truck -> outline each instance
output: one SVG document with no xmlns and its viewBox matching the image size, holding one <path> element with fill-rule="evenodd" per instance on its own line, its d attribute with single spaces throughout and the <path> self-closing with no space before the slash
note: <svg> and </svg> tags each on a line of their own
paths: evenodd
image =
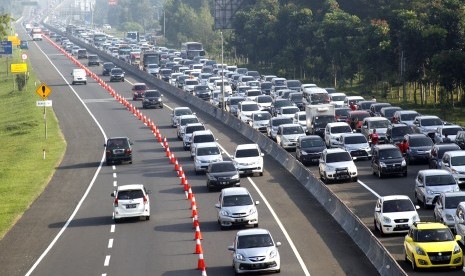
<svg viewBox="0 0 465 276">
<path fill-rule="evenodd" d="M 320 104 L 316 105 L 306 105 L 306 118 L 307 130 L 309 134 L 314 135 L 320 135 L 323 139 L 325 127 L 329 123 L 336 122 L 335 113 L 335 106 L 331 104 Z"/>
<path fill-rule="evenodd" d="M 145 51 L 141 53 L 140 58 L 140 70 L 146 71 L 147 69 L 147 65 L 150 64 L 155 64 L 160 65 L 160 55 L 158 52 L 154 51 Z"/>
<path fill-rule="evenodd" d="M 31 32 L 31 34 L 33 41 L 42 41 L 42 32 L 41 28 L 33 28 Z"/>
</svg>

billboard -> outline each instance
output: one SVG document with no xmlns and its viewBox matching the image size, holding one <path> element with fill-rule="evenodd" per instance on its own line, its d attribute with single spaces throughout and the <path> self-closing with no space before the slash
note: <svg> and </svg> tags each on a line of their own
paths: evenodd
<svg viewBox="0 0 465 276">
<path fill-rule="evenodd" d="M 12 55 L 12 41 L 0 41 L 0 55 Z"/>
<path fill-rule="evenodd" d="M 246 5 L 252 4 L 256 1 L 250 0 L 215 0 L 214 26 L 215 30 L 222 29 L 233 29 L 232 23 L 234 22 L 236 12 L 241 8 Z"/>
</svg>

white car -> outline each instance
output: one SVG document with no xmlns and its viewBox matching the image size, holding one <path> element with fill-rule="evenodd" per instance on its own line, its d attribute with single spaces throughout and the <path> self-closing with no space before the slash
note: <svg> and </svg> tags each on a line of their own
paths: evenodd
<svg viewBox="0 0 465 276">
<path fill-rule="evenodd" d="M 343 133 L 340 137 L 340 147 L 348 151 L 354 160 L 361 159 L 371 159 L 372 155 L 371 148 L 366 138 L 363 134 L 359 133 Z"/>
<path fill-rule="evenodd" d="M 300 111 L 294 114 L 293 123 L 298 124 L 300 125 L 305 132 L 307 132 L 306 112 L 306 111 Z"/>
<path fill-rule="evenodd" d="M 259 106 L 260 110 L 266 111 L 270 111 L 273 101 L 272 97 L 268 95 L 260 95 L 255 98 L 255 100 Z"/>
<path fill-rule="evenodd" d="M 267 134 L 271 139 L 276 140 L 276 137 L 278 129 L 281 124 L 289 124 L 293 123 L 293 119 L 292 118 L 282 117 L 273 117 L 270 121 L 270 123 L 268 127 L 267 128 Z"/>
<path fill-rule="evenodd" d="M 261 132 L 266 133 L 268 125 L 270 124 L 271 115 L 269 112 L 265 111 L 257 111 L 252 113 L 251 119 L 249 122 L 250 126 L 257 130 Z"/>
<path fill-rule="evenodd" d="M 348 180 L 356 182 L 358 178 L 358 173 L 357 168 L 352 158 L 348 152 L 342 149 L 338 148 L 332 149 L 325 149 L 322 153 L 319 162 L 319 173 L 320 179 L 326 183 L 333 181 L 344 180 Z"/>
<path fill-rule="evenodd" d="M 234 240 L 234 244 L 227 249 L 232 252 L 233 264 L 233 268 L 236 274 L 251 272 L 259 272 L 263 271 L 268 272 L 280 272 L 280 257 L 278 247 L 281 246 L 281 242 L 275 242 L 268 230 L 262 229 L 249 229 L 238 231 Z"/>
<path fill-rule="evenodd" d="M 194 87 L 200 84 L 198 80 L 199 79 L 191 79 L 187 78 L 189 79 L 185 79 L 184 86 L 183 85 L 183 90 L 186 92 L 193 93 L 194 89 Z"/>
<path fill-rule="evenodd" d="M 187 124 L 185 127 L 183 138 L 183 149 L 185 150 L 189 150 L 190 148 L 191 141 L 192 135 L 193 132 L 198 131 L 205 130 L 205 126 L 201 123 L 194 123 L 192 124 Z"/>
<path fill-rule="evenodd" d="M 465 201 L 465 192 L 460 191 L 458 192 L 453 192 L 441 193 L 436 202 L 434 209 L 434 217 L 435 221 L 440 222 L 448 226 L 455 231 L 455 218 L 456 210 L 460 202 Z"/>
<path fill-rule="evenodd" d="M 196 148 L 199 144 L 204 143 L 216 142 L 217 141 L 213 134 L 210 130 L 206 130 L 198 131 L 194 131 L 192 134 L 190 147 L 191 149 L 191 157 L 194 158 L 196 153 Z"/>
<path fill-rule="evenodd" d="M 146 70 L 147 72 L 148 73 L 155 76 L 158 76 L 159 70 L 160 69 L 158 64 L 147 64 Z"/>
<path fill-rule="evenodd" d="M 198 174 L 207 170 L 209 164 L 223 161 L 222 152 L 219 148 L 216 142 L 211 142 L 209 143 L 201 143 L 196 146 L 196 150 L 194 158 L 195 173 Z"/>
<path fill-rule="evenodd" d="M 300 110 L 298 107 L 294 106 L 284 106 L 280 108 L 279 107 L 277 116 L 282 117 L 294 118 L 295 113 L 299 112 Z"/>
<path fill-rule="evenodd" d="M 346 97 L 346 94 L 344 93 L 331 93 L 330 95 L 329 93 L 330 100 L 330 104 L 336 105 L 334 106 L 336 107 L 343 107 L 344 105 L 344 101 Z"/>
<path fill-rule="evenodd" d="M 181 141 L 183 138 L 184 134 L 186 125 L 189 124 L 195 123 L 199 123 L 199 120 L 196 115 L 182 115 L 178 117 L 177 130 L 177 136 Z"/>
<path fill-rule="evenodd" d="M 302 127 L 298 124 L 283 124 L 278 127 L 276 138 L 276 141 L 279 145 L 285 149 L 294 149 L 296 148 L 299 137 L 306 136 L 305 132 Z"/>
<path fill-rule="evenodd" d="M 214 83 L 215 85 L 215 81 L 220 80 L 221 82 L 221 77 L 213 76 L 211 77 L 207 80 L 207 85 L 211 91 L 215 90 Z"/>
<path fill-rule="evenodd" d="M 333 123 L 328 123 L 326 126 L 324 134 L 324 138 L 326 146 L 330 148 L 335 147 L 337 147 L 341 146 L 340 140 L 341 136 L 341 134 L 346 133 L 351 133 L 353 132 L 351 127 L 347 123 L 343 122 L 335 122 Z"/>
<path fill-rule="evenodd" d="M 178 117 L 184 115 L 195 115 L 189 107 L 175 107 L 171 113 L 171 117 L 172 127 L 177 127 L 178 121 Z"/>
<path fill-rule="evenodd" d="M 145 217 L 146 221 L 150 219 L 150 200 L 148 195 L 150 192 L 145 189 L 144 185 L 140 184 L 131 184 L 125 185 L 118 186 L 116 190 L 110 195 L 115 198 L 113 204 L 113 217 L 115 222 L 119 222 L 119 220 L 123 218 L 136 217 Z"/>
<path fill-rule="evenodd" d="M 254 227 L 258 227 L 258 214 L 256 206 L 260 203 L 258 201 L 254 202 L 251 195 L 245 187 L 232 187 L 230 188 L 223 188 L 219 196 L 219 202 L 215 206 L 218 212 L 218 220 L 221 230 L 236 225 L 253 225 Z"/>
<path fill-rule="evenodd" d="M 414 205 L 408 196 L 402 195 L 393 195 L 389 196 L 380 197 L 377 201 L 374 212 L 374 229 L 380 231 L 381 235 L 396 233 L 407 233 L 414 222 L 420 221 L 420 218 L 417 212 L 418 206 L 414 206 Z"/>
<path fill-rule="evenodd" d="M 232 158 L 233 161 L 238 170 L 242 174 L 251 174 L 258 173 L 261 177 L 263 174 L 263 157 L 264 155 L 259 148 L 258 144 L 242 144 L 237 146 L 234 154 Z"/>
<path fill-rule="evenodd" d="M 441 169 L 445 170 L 451 173 L 456 180 L 458 184 L 458 185 L 462 186 L 465 185 L 465 151 L 461 150 L 452 150 L 454 151 L 449 151 L 445 152 L 443 156 L 441 165 Z"/>
<path fill-rule="evenodd" d="M 238 118 L 243 122 L 248 123 L 251 119 L 253 112 L 259 111 L 260 109 L 257 103 L 253 101 L 249 101 L 245 100 L 246 101 L 239 102 L 238 105 Z"/>
</svg>

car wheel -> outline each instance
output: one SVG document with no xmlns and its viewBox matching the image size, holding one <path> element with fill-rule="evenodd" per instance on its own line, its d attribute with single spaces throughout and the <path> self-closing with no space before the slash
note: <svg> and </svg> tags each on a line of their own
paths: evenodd
<svg viewBox="0 0 465 276">
<path fill-rule="evenodd" d="M 419 205 L 420 205 L 420 201 L 418 197 L 416 192 L 415 191 L 415 196 L 416 204 Z"/>
<path fill-rule="evenodd" d="M 424 196 L 423 199 L 422 205 L 424 209 L 427 209 L 428 208 L 428 204 L 426 203 L 426 199 Z"/>
<path fill-rule="evenodd" d="M 260 171 L 259 176 L 263 176 L 263 172 L 261 172 Z"/>
<path fill-rule="evenodd" d="M 72 85 L 75 85 L 75 82 L 73 80 Z"/>
<path fill-rule="evenodd" d="M 456 270 L 460 271 L 463 270 L 463 265 L 455 267 L 455 271 Z"/>
<path fill-rule="evenodd" d="M 381 223 L 379 226 L 380 236 L 383 237 L 386 235 L 386 234 L 383 229 Z"/>
<path fill-rule="evenodd" d="M 280 269 L 279 269 L 274 272 L 279 273 L 280 273 Z"/>
<path fill-rule="evenodd" d="M 198 175 L 201 173 L 195 169 L 195 174 Z"/>
<path fill-rule="evenodd" d="M 116 224 L 120 222 L 120 219 L 114 218 L 114 223 Z"/>
<path fill-rule="evenodd" d="M 358 177 L 355 177 L 353 178 L 352 179 L 353 182 L 358 182 Z"/>
<path fill-rule="evenodd" d="M 412 254 L 411 262 L 412 268 L 414 271 L 418 271 L 418 267 L 416 265 L 415 259 L 413 255 Z"/>
<path fill-rule="evenodd" d="M 110 161 L 106 161 L 106 165 L 108 166 L 112 165 L 112 162 Z"/>
<path fill-rule="evenodd" d="M 147 221 L 150 220 L 150 216 L 146 216 L 145 218 Z"/>
<path fill-rule="evenodd" d="M 377 224 L 376 219 L 373 220 L 374 225 L 374 229 L 375 231 L 379 231 Z"/>
<path fill-rule="evenodd" d="M 325 184 L 329 184 L 330 182 L 330 181 L 327 176 L 325 171 L 324 176 L 324 182 Z"/>
<path fill-rule="evenodd" d="M 254 224 L 254 228 L 258 228 L 259 226 L 258 222 L 257 224 Z"/>
</svg>

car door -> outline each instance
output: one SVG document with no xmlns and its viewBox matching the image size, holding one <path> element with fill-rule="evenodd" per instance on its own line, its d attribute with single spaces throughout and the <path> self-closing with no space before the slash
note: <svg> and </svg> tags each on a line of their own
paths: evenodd
<svg viewBox="0 0 465 276">
<path fill-rule="evenodd" d="M 330 127 L 328 124 L 325 128 L 325 132 L 324 136 L 326 145 L 328 147 L 330 147 Z"/>
<path fill-rule="evenodd" d="M 443 208 L 444 204 L 444 194 L 441 194 L 436 202 L 434 209 L 434 216 L 436 220 L 436 221 L 440 222 L 443 220 L 442 215 Z"/>
<path fill-rule="evenodd" d="M 281 145 L 282 136 L 281 138 L 282 131 L 282 127 L 280 126 L 279 126 L 277 131 L 276 140 L 277 144 L 280 145 Z"/>
<path fill-rule="evenodd" d="M 379 171 L 379 150 L 376 148 L 374 148 L 374 150 L 372 154 L 372 159 L 371 163 L 372 167 L 372 172 L 375 173 Z"/>
<path fill-rule="evenodd" d="M 382 213 L 382 208 L 381 210 L 382 205 L 381 198 L 379 198 L 376 203 L 374 215 L 376 223 L 379 223 L 377 224 L 381 225 L 382 217 L 381 219 Z"/>
<path fill-rule="evenodd" d="M 425 191 L 424 182 L 424 177 L 420 172 L 417 176 L 415 183 L 415 191 L 418 199 L 422 200 L 423 202 L 424 198 L 424 189 Z"/>
<path fill-rule="evenodd" d="M 455 219 L 456 233 L 462 237 L 462 243 L 463 243 L 465 235 L 465 226 L 464 222 L 465 216 L 465 211 L 462 205 L 459 205 L 456 210 Z"/>
</svg>

